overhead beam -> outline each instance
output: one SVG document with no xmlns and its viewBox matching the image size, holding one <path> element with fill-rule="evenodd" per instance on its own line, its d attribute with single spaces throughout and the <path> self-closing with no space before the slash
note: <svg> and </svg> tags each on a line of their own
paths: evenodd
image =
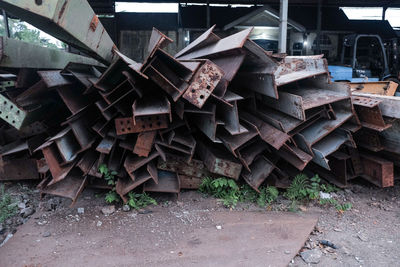
<svg viewBox="0 0 400 267">
<path fill-rule="evenodd" d="M 381 1 L 376 1 L 354 0 L 355 1 L 347 0 L 324 0 L 322 4 L 323 7 L 329 6 L 336 7 L 346 6 L 349 7 L 381 7 L 385 6 L 390 7 L 400 7 L 400 1 L 398 0 L 391 1 L 387 0 Z M 235 0 L 234 4 L 271 4 L 279 4 L 281 0 Z M 147 0 L 147 2 L 158 3 L 201 3 L 206 4 L 207 0 L 151 0 Z M 305 6 L 317 6 L 318 0 L 291 0 L 289 5 Z M 209 4 L 233 4 L 231 0 L 209 0 Z M 143 2 L 143 0 L 123 0 L 123 2 Z M 91 2 L 100 2 L 92 0 Z"/>
<path fill-rule="evenodd" d="M 115 45 L 96 15 L 86 0 L 63 0 L 41 1 L 11 0 L 2 0 L 0 3 L 0 8 L 4 9 L 6 12 L 23 20 L 43 31 L 68 44 L 80 50 L 106 64 L 111 63 L 116 56 L 114 52 Z"/>
<path fill-rule="evenodd" d="M 64 69 L 67 64 L 71 62 L 101 66 L 103 65 L 94 59 L 75 54 L 69 53 L 61 50 L 48 48 L 14 39 L 4 37 L 0 37 L 0 67 L 11 68 L 24 68 L 47 69 Z"/>
</svg>

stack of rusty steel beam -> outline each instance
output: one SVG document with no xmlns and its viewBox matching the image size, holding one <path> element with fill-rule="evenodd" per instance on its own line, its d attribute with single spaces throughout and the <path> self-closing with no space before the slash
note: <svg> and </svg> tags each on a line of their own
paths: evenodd
<svg viewBox="0 0 400 267">
<path fill-rule="evenodd" d="M 223 38 L 216 35 L 212 27 L 173 57 L 162 49 L 173 41 L 157 29 L 153 29 L 148 48 L 148 55 L 143 63 L 138 63 L 114 49 L 111 55 L 95 56 L 106 64 L 108 58 L 115 58 L 108 67 L 81 58 L 69 60 L 63 68 L 49 65 L 24 67 L 19 64 L 0 65 L 1 102 L 0 149 L 1 161 L 0 180 L 41 179 L 39 186 L 43 194 L 52 194 L 70 198 L 74 204 L 79 195 L 86 186 L 115 190 L 127 202 L 126 195 L 131 191 L 178 193 L 183 189 L 197 189 L 204 177 L 217 177 L 222 176 L 244 181 L 257 191 L 263 183 L 285 188 L 293 176 L 300 172 L 317 173 L 340 186 L 346 186 L 349 179 L 361 177 L 383 187 L 394 185 L 394 162 L 399 158 L 400 126 L 393 111 L 379 104 L 388 102 L 353 93 L 348 83 L 331 83 L 326 60 L 321 56 L 293 57 L 266 51 L 249 39 L 251 28 Z M 103 164 L 116 175 L 115 187 L 108 184 L 98 169 Z M 23 60 L 16 54 L 10 62 Z M 386 91 L 394 92 L 392 87 L 387 86 Z"/>
</svg>

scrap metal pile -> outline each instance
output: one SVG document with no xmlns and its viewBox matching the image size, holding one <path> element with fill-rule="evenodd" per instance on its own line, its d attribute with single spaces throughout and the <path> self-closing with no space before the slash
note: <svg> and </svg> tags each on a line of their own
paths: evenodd
<svg viewBox="0 0 400 267">
<path fill-rule="evenodd" d="M 182 189 L 197 189 L 203 178 L 224 176 L 237 180 L 242 179 L 256 190 L 264 183 L 285 187 L 290 183 L 290 178 L 302 171 L 316 173 L 340 186 L 346 186 L 349 179 L 362 177 L 380 186 L 392 186 L 394 179 L 394 163 L 400 156 L 400 150 L 396 144 L 400 141 L 400 125 L 397 117 L 386 112 L 383 117 L 380 107 L 386 101 L 352 94 L 348 83 L 330 83 L 326 60 L 319 56 L 292 57 L 265 51 L 249 39 L 250 28 L 224 38 L 217 37 L 212 27 L 173 57 L 162 49 L 172 41 L 158 30 L 153 29 L 148 48 L 148 56 L 143 63 L 138 63 L 122 54 L 114 47 L 112 57 L 94 56 L 105 63 L 113 58 L 110 66 L 74 60 L 59 71 L 56 67 L 32 67 L 22 66 L 15 68 L 0 63 L 2 84 L 0 116 L 3 120 L 0 130 L 1 162 L 0 180 L 40 179 L 41 192 L 71 198 L 74 202 L 86 186 L 111 189 L 99 171 L 99 166 L 103 164 L 118 177 L 115 189 L 124 201 L 131 190 L 177 193 Z"/>
</svg>

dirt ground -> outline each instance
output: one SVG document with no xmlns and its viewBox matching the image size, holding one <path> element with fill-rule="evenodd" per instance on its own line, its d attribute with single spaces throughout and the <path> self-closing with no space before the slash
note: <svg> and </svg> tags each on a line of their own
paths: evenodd
<svg viewBox="0 0 400 267">
<path fill-rule="evenodd" d="M 69 245 L 60 243 L 61 238 L 72 231 L 77 233 L 82 238 L 89 235 L 90 229 L 101 228 L 103 233 L 100 239 L 86 240 L 88 247 L 94 246 L 113 254 L 113 246 L 126 248 L 118 255 L 135 254 L 140 257 L 140 251 L 135 251 L 134 240 L 127 242 L 114 234 L 123 228 L 140 229 L 136 232 L 138 240 L 148 240 L 149 248 L 155 249 L 179 239 L 174 233 L 188 233 L 194 225 L 199 230 L 198 235 L 203 235 L 202 230 L 218 224 L 218 219 L 210 218 L 205 211 L 233 212 L 223 207 L 216 199 L 205 197 L 194 191 L 183 192 L 179 200 L 170 195 L 155 195 L 159 205 L 149 207 L 144 210 L 124 212 L 118 204 L 115 212 L 108 216 L 102 214 L 101 209 L 107 206 L 102 195 L 96 190 L 86 190 L 74 208 L 69 208 L 70 201 L 57 197 L 47 196 L 40 201 L 32 183 L 18 184 L 6 184 L 7 191 L 17 200 L 24 203 L 28 207 L 33 207 L 36 212 L 26 218 L 17 215 L 3 223 L 0 239 L 0 245 L 6 237 L 22 228 L 21 224 L 35 224 L 40 232 L 37 241 L 38 247 L 47 244 L 46 240 L 54 240 L 53 254 L 48 257 L 53 259 L 63 252 L 63 247 Z M 352 209 L 340 214 L 332 207 L 323 207 L 316 203 L 310 203 L 301 206 L 299 211 L 291 214 L 299 220 L 307 216 L 318 217 L 318 223 L 301 250 L 290 262 L 288 266 L 399 266 L 400 256 L 400 203 L 399 185 L 386 189 L 380 189 L 366 183 L 355 183 L 345 190 L 338 192 L 334 197 L 340 201 L 352 203 Z M 239 204 L 236 210 L 270 216 L 273 218 L 286 210 L 289 205 L 288 201 L 280 197 L 276 203 L 268 209 L 262 209 L 252 204 Z M 277 249 L 265 250 L 259 253 L 279 253 L 276 255 L 289 255 L 289 251 L 281 251 Z M 196 236 L 189 236 L 188 244 L 196 245 L 198 241 Z M 335 248 L 321 245 L 321 240 L 332 242 Z M 278 266 L 267 262 L 259 263 L 252 266 Z M 85 262 L 102 255 L 86 255 Z M 78 208 L 84 208 L 84 213 L 78 213 Z M 139 217 L 146 218 L 138 225 Z M 109 244 L 103 244 L 104 240 L 110 240 Z M 185 266 L 195 265 L 192 261 Z M 180 253 L 172 250 L 171 254 Z M 72 243 L 74 239 L 66 241 Z"/>
</svg>

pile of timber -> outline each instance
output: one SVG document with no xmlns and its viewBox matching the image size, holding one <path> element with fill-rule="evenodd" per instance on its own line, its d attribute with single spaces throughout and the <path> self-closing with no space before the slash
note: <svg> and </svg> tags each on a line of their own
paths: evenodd
<svg viewBox="0 0 400 267">
<path fill-rule="evenodd" d="M 317 173 L 339 186 L 345 187 L 350 179 L 361 177 L 381 187 L 392 186 L 394 182 L 394 168 L 400 155 L 400 124 L 390 101 L 400 103 L 393 95 L 397 86 L 385 81 L 380 87 L 386 96 L 373 95 L 366 88 L 367 84 L 331 83 L 326 60 L 321 56 L 287 56 L 266 51 L 249 39 L 251 28 L 223 38 L 216 35 L 212 27 L 174 56 L 162 50 L 173 40 L 154 28 L 148 46 L 148 55 L 143 63 L 138 63 L 114 49 L 114 61 L 109 65 L 70 62 L 63 69 L 13 68 L 2 67 L 0 75 L 2 90 L 0 97 L 0 149 L 1 161 L 0 180 L 39 179 L 41 192 L 71 198 L 74 204 L 84 188 L 88 186 L 107 189 L 112 189 L 98 169 L 103 164 L 117 176 L 115 190 L 125 202 L 128 191 L 179 193 L 183 189 L 197 189 L 204 177 L 226 177 L 247 182 L 256 192 L 264 183 L 287 188 L 292 177 L 300 172 Z"/>
</svg>

